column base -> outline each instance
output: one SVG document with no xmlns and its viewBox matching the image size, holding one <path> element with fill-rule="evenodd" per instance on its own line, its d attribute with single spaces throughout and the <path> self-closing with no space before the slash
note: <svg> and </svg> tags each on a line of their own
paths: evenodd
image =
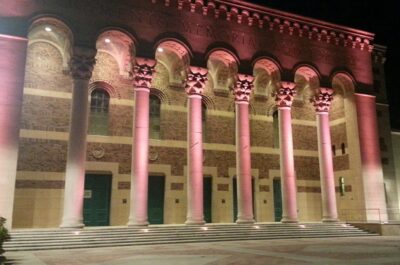
<svg viewBox="0 0 400 265">
<path fill-rule="evenodd" d="M 323 219 L 322 217 L 322 222 L 325 223 L 333 223 L 338 222 L 340 221 L 336 218 L 334 218 L 324 217 Z"/>
<path fill-rule="evenodd" d="M 287 217 L 283 217 L 281 220 L 281 223 L 298 223 L 298 220 L 296 219 L 292 219 Z"/>
<path fill-rule="evenodd" d="M 238 218 L 236 221 L 237 224 L 251 224 L 255 223 L 255 220 L 251 218 L 251 219 Z"/>
<path fill-rule="evenodd" d="M 206 222 L 203 220 L 186 220 L 185 223 L 185 225 L 204 225 Z"/>
<path fill-rule="evenodd" d="M 84 226 L 83 222 L 63 222 L 59 227 L 59 228 L 66 229 L 83 228 L 84 228 L 85 224 Z"/>
<path fill-rule="evenodd" d="M 147 221 L 143 221 L 139 222 L 135 221 L 128 221 L 127 226 L 130 227 L 144 227 L 149 225 L 149 222 Z"/>
</svg>

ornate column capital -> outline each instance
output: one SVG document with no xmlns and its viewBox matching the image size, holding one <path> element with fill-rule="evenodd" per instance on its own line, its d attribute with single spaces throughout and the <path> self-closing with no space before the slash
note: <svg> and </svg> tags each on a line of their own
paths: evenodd
<svg viewBox="0 0 400 265">
<path fill-rule="evenodd" d="M 321 88 L 319 89 L 318 89 L 317 93 L 312 100 L 313 102 L 313 104 L 317 113 L 328 113 L 330 108 L 331 103 L 333 99 L 333 90 L 329 88 Z"/>
<path fill-rule="evenodd" d="M 156 62 L 154 60 L 141 58 L 136 58 L 136 63 L 134 67 L 134 76 L 133 81 L 135 88 L 143 87 L 149 89 L 151 86 L 152 79 L 155 72 L 155 66 Z"/>
<path fill-rule="evenodd" d="M 189 95 L 202 95 L 206 84 L 208 71 L 207 69 L 195 67 L 190 67 L 190 71 L 185 81 L 186 82 L 185 89 L 186 93 Z"/>
<path fill-rule="evenodd" d="M 73 54 L 69 64 L 70 69 L 73 79 L 79 79 L 88 80 L 91 78 L 94 67 L 96 61 L 95 58 L 97 51 L 94 49 L 87 48 L 81 47 L 74 47 L 73 50 Z"/>
<path fill-rule="evenodd" d="M 296 94 L 295 85 L 296 87 L 295 83 L 291 82 L 282 81 L 280 85 L 280 87 L 274 94 L 277 107 L 291 107 L 293 100 L 293 99 Z"/>
<path fill-rule="evenodd" d="M 238 102 L 249 102 L 250 98 L 250 95 L 253 87 L 253 83 L 254 77 L 247 75 L 242 74 L 238 74 L 238 78 L 236 84 L 233 89 L 233 93 L 235 97 L 235 101 Z"/>
</svg>

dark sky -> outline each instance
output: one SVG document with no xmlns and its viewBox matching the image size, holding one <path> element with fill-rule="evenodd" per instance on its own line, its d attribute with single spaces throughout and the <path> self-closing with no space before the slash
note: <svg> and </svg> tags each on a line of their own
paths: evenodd
<svg viewBox="0 0 400 265">
<path fill-rule="evenodd" d="M 301 15 L 318 19 L 375 33 L 375 43 L 384 45 L 388 47 L 387 56 L 387 60 L 385 66 L 388 95 L 388 99 L 391 107 L 391 120 L 392 128 L 400 131 L 400 2 L 383 0 L 379 1 L 343 0 L 330 1 L 322 0 L 287 1 L 277 0 L 254 0 L 246 2 L 257 3 L 269 7 Z"/>
</svg>

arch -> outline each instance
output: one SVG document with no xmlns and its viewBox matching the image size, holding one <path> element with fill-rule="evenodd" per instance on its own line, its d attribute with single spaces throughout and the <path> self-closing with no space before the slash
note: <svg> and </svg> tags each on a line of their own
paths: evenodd
<svg viewBox="0 0 400 265">
<path fill-rule="evenodd" d="M 134 59 L 136 55 L 136 42 L 132 35 L 127 33 L 123 30 L 116 28 L 107 28 L 102 31 L 97 37 L 96 46 L 98 52 L 104 52 L 110 54 L 116 61 L 118 65 L 119 70 L 119 74 L 124 77 L 129 78 L 133 76 L 133 71 Z"/>
<path fill-rule="evenodd" d="M 108 93 L 110 96 L 111 97 L 120 99 L 121 97 L 119 92 L 109 83 L 105 81 L 96 81 L 89 84 L 89 94 L 90 94 L 96 89 L 101 88 L 108 92 Z"/>
<path fill-rule="evenodd" d="M 157 96 L 160 99 L 161 103 L 161 104 L 165 104 L 169 105 L 171 104 L 169 96 L 163 91 L 157 88 L 153 88 L 153 86 L 150 90 L 150 94 L 153 95 Z"/>
<path fill-rule="evenodd" d="M 266 98 L 279 88 L 279 83 L 281 80 L 281 71 L 277 63 L 273 60 L 267 57 L 261 57 L 253 62 L 254 90 L 254 95 L 257 97 L 261 97 Z"/>
<path fill-rule="evenodd" d="M 211 50 L 207 55 L 207 66 L 209 74 L 212 78 L 214 87 L 213 88 L 214 93 L 221 93 L 224 95 L 228 95 L 231 88 L 235 85 L 237 72 L 238 72 L 238 62 L 236 57 L 229 51 L 224 48 Z"/>
<path fill-rule="evenodd" d="M 156 47 L 155 56 L 157 62 L 163 64 L 168 71 L 170 85 L 181 86 L 186 77 L 189 70 L 191 54 L 191 52 L 186 44 L 177 39 L 167 38 L 168 39 L 163 39 L 157 43 Z"/>
<path fill-rule="evenodd" d="M 28 31 L 28 46 L 38 42 L 43 42 L 48 43 L 52 45 L 57 48 L 61 55 L 62 59 L 62 65 L 63 71 L 68 72 L 69 68 L 69 64 L 72 53 L 72 47 L 74 40 L 72 31 L 70 27 L 60 19 L 50 15 L 46 15 L 34 19 L 31 24 Z"/>
<path fill-rule="evenodd" d="M 354 78 L 350 73 L 343 71 L 337 71 L 332 74 L 331 81 L 332 88 L 334 89 L 335 93 L 337 93 L 341 95 L 345 98 L 355 93 L 356 82 Z"/>
<path fill-rule="evenodd" d="M 309 100 L 316 92 L 320 86 L 320 74 L 317 68 L 309 64 L 298 64 L 294 69 L 294 82 L 296 83 L 297 93 L 301 98 L 305 101 Z"/>
</svg>

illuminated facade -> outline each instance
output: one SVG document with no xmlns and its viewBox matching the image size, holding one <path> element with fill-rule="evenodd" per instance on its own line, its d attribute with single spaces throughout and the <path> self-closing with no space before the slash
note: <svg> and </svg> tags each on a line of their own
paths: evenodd
<svg viewBox="0 0 400 265">
<path fill-rule="evenodd" d="M 0 12 L 0 40 L 2 96 L 0 100 L 0 182 L 0 214 L 12 221 L 13 227 L 80 227 L 84 225 L 146 225 L 150 223 L 180 224 L 227 223 L 323 221 L 351 220 L 386 221 L 387 215 L 379 135 L 390 135 L 389 123 L 384 119 L 377 118 L 389 116 L 384 87 L 374 86 L 373 69 L 382 68 L 383 47 L 373 49 L 373 34 L 238 1 L 201 1 L 161 0 L 121 1 L 117 4 L 106 1 L 52 1 L 42 0 L 10 5 Z M 397 192 L 386 194 L 394 208 L 398 208 Z"/>
</svg>

